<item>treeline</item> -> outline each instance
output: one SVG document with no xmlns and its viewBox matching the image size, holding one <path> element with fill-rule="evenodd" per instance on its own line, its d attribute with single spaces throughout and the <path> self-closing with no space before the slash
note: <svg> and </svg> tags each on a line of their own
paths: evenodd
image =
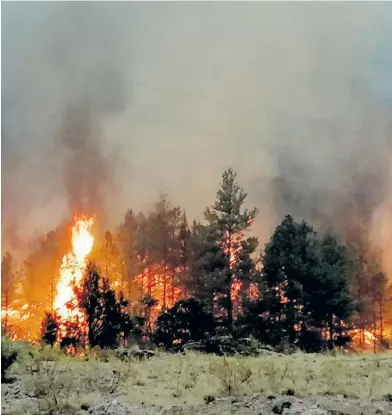
<svg viewBox="0 0 392 415">
<path fill-rule="evenodd" d="M 380 272 L 377 257 L 372 257 L 362 239 L 347 241 L 330 234 L 320 235 L 307 223 L 296 221 L 289 215 L 284 218 L 260 254 L 258 254 L 258 240 L 250 235 L 252 224 L 258 213 L 257 209 L 244 209 L 246 194 L 237 182 L 236 173 L 229 168 L 223 175 L 214 204 L 205 210 L 203 222 L 188 223 L 185 212 L 179 207 L 171 205 L 165 195 L 161 195 L 151 212 L 144 214 L 129 210 L 119 228 L 96 239 L 91 258 L 94 268 L 87 274 L 96 278 L 95 291 L 99 298 L 100 312 L 90 311 L 96 321 L 104 321 L 106 314 L 105 308 L 118 311 L 112 313 L 115 338 L 137 335 L 144 336 L 168 348 L 192 340 L 198 340 L 223 331 L 234 338 L 251 335 L 263 342 L 274 346 L 284 343 L 308 350 L 346 345 L 354 333 L 359 344 L 366 344 L 365 329 L 377 335 L 377 347 L 386 347 L 385 322 L 390 311 L 391 289 L 384 274 Z M 40 241 L 19 270 L 15 269 L 10 253 L 2 258 L 3 329 L 10 332 L 8 309 L 25 307 L 29 314 L 29 327 L 36 333 L 40 331 L 43 313 L 51 311 L 61 258 L 69 244 L 65 226 L 61 226 Z M 45 321 L 44 327 L 54 323 Z M 122 321 L 120 325 L 113 321 Z"/>
</svg>

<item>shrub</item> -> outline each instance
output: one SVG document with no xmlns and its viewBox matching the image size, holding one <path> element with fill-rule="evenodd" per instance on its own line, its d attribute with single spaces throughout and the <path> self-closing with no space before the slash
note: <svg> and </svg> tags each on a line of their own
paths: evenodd
<svg viewBox="0 0 392 415">
<path fill-rule="evenodd" d="M 212 333 L 214 329 L 214 321 L 212 315 L 203 311 L 202 305 L 194 299 L 178 301 L 172 308 L 160 314 L 157 320 L 157 328 L 154 336 L 154 340 L 157 345 L 170 349 L 176 344 L 183 345 L 190 341 L 200 341 L 205 339 L 206 335 Z"/>
<path fill-rule="evenodd" d="M 41 331 L 41 337 L 43 342 L 53 347 L 56 341 L 59 326 L 58 322 L 59 320 L 55 313 L 46 312 L 44 318 L 42 322 Z"/>
<path fill-rule="evenodd" d="M 299 345 L 300 349 L 308 353 L 319 353 L 328 350 L 329 346 L 328 341 L 324 339 L 318 331 L 312 330 L 302 330 L 299 339 Z"/>
<path fill-rule="evenodd" d="M 9 340 L 9 339 L 5 337 L 1 339 L 1 382 L 3 383 L 7 381 L 6 373 L 11 366 L 16 360 L 18 356 L 18 352 L 15 348 L 13 344 Z"/>
<path fill-rule="evenodd" d="M 218 378 L 223 388 L 223 392 L 229 396 L 233 393 L 238 392 L 242 384 L 245 384 L 249 382 L 252 374 L 250 367 L 245 364 L 243 359 L 229 360 L 224 356 L 223 360 L 216 362 L 211 368 L 211 374 Z"/>
</svg>

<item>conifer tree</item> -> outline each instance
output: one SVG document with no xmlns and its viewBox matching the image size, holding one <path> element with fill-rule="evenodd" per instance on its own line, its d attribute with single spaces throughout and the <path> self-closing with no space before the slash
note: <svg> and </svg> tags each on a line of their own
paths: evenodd
<svg viewBox="0 0 392 415">
<path fill-rule="evenodd" d="M 140 232 L 144 230 L 143 225 L 145 221 L 144 215 L 140 214 L 136 215 L 132 210 L 128 210 L 125 215 L 124 221 L 118 229 L 118 236 L 120 256 L 123 262 L 122 273 L 122 281 L 121 288 L 129 301 L 136 301 L 141 299 L 143 295 L 140 285 L 136 283 L 135 278 L 137 276 L 141 273 L 144 266 L 144 257 L 143 253 L 144 247 L 141 242 L 143 240 L 144 232 Z"/>
<path fill-rule="evenodd" d="M 248 210 L 243 207 L 247 195 L 237 182 L 234 170 L 230 168 L 223 173 L 215 203 L 205 210 L 204 214 L 207 225 L 205 229 L 198 229 L 206 236 L 206 244 L 202 249 L 200 261 L 204 267 L 210 267 L 210 273 L 216 277 L 212 287 L 221 291 L 222 305 L 226 312 L 227 318 L 227 325 L 229 332 L 233 332 L 233 311 L 232 288 L 236 280 L 243 284 L 242 289 L 247 288 L 252 280 L 256 277 L 255 264 L 252 260 L 251 256 L 257 246 L 257 238 L 246 237 L 246 233 L 250 228 L 252 222 L 258 213 L 257 209 Z"/>
<path fill-rule="evenodd" d="M 327 234 L 319 241 L 319 262 L 316 269 L 316 281 L 314 286 L 309 286 L 305 285 L 305 290 L 308 292 L 309 300 L 305 310 L 311 314 L 313 323 L 317 326 L 328 330 L 330 343 L 332 346 L 337 334 L 341 334 L 341 330 L 342 322 L 349 321 L 354 311 L 354 302 L 349 290 L 349 272 L 347 260 L 347 250 L 343 245 L 339 244 L 336 238 Z"/>
<path fill-rule="evenodd" d="M 81 289 L 75 288 L 78 298 L 80 307 L 84 310 L 87 318 L 88 332 L 88 340 L 90 347 L 98 346 L 101 347 L 113 347 L 121 337 L 127 338 L 132 328 L 132 322 L 127 311 L 128 303 L 121 294 L 118 298 L 110 286 L 108 279 L 101 277 L 91 264 L 88 269 Z"/>
<path fill-rule="evenodd" d="M 59 325 L 59 320 L 55 313 L 46 312 L 44 318 L 42 322 L 41 333 L 41 338 L 43 342 L 53 347 L 56 342 L 58 333 Z"/>
<path fill-rule="evenodd" d="M 154 208 L 149 217 L 149 231 L 150 239 L 149 243 L 151 260 L 153 264 L 160 267 L 161 271 L 159 275 L 160 280 L 159 283 L 161 291 L 159 301 L 165 310 L 172 299 L 171 304 L 173 306 L 176 273 L 181 263 L 181 244 L 180 233 L 183 220 L 181 209 L 171 205 L 166 194 L 161 193 L 158 200 L 155 204 Z"/>
<path fill-rule="evenodd" d="M 157 329 L 154 335 L 154 341 L 159 345 L 169 349 L 176 345 L 182 346 L 189 341 L 199 341 L 204 339 L 207 334 L 213 333 L 214 327 L 214 322 L 212 314 L 204 312 L 202 305 L 192 298 L 187 300 L 181 300 L 175 304 L 172 308 L 165 311 L 160 314 L 157 320 Z"/>
<path fill-rule="evenodd" d="M 340 333 L 342 319 L 348 319 L 353 311 L 353 301 L 348 289 L 348 274 L 346 252 L 344 247 L 338 243 L 334 237 L 327 235 L 321 239 L 306 222 L 296 223 L 289 214 L 276 229 L 270 241 L 266 246 L 263 258 L 263 275 L 266 287 L 265 298 L 267 302 L 269 326 L 272 333 L 271 338 L 277 341 L 280 336 L 290 343 L 307 348 L 305 343 L 317 339 L 310 333 L 317 332 L 320 340 L 322 331 L 328 331 L 331 346 L 336 333 Z"/>
</svg>

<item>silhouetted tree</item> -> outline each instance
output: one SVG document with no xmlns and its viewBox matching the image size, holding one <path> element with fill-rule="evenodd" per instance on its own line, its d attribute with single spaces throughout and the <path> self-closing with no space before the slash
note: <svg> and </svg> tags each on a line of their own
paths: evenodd
<svg viewBox="0 0 392 415">
<path fill-rule="evenodd" d="M 309 298 L 303 311 L 311 316 L 313 325 L 319 328 L 327 329 L 329 333 L 329 339 L 331 346 L 337 336 L 341 333 L 342 321 L 349 321 L 355 309 L 354 305 L 354 301 L 349 291 L 349 273 L 346 248 L 338 242 L 336 238 L 330 235 L 325 235 L 319 242 L 317 247 L 319 251 L 318 263 L 315 268 L 316 274 L 315 280 L 311 279 L 309 286 L 305 281 L 304 288 Z"/>
<path fill-rule="evenodd" d="M 5 383 L 8 379 L 6 375 L 8 370 L 11 366 L 16 360 L 18 356 L 18 351 L 14 348 L 12 344 L 7 337 L 2 337 L 1 340 L 1 383 Z"/>
<path fill-rule="evenodd" d="M 59 325 L 59 320 L 58 316 L 54 313 L 46 312 L 44 318 L 42 322 L 41 333 L 41 338 L 43 342 L 53 347 L 56 342 L 58 333 Z"/>
<path fill-rule="evenodd" d="M 225 279 L 225 275 L 227 264 L 227 258 L 222 248 L 216 243 L 216 239 L 210 228 L 194 222 L 192 226 L 190 245 L 190 277 L 184 281 L 187 293 L 199 300 L 206 305 L 207 310 L 211 312 L 214 310 L 214 303 L 216 296 L 223 293 L 226 287 L 221 283 Z"/>
<path fill-rule="evenodd" d="M 270 241 L 266 246 L 263 258 L 263 275 L 266 285 L 265 299 L 268 310 L 268 324 L 277 335 L 271 337 L 277 339 L 279 334 L 285 340 L 300 347 L 315 350 L 319 347 L 323 347 L 319 334 L 328 330 L 331 347 L 335 336 L 342 334 L 341 326 L 342 320 L 350 317 L 354 309 L 352 297 L 349 295 L 347 261 L 345 248 L 336 241 L 330 234 L 321 239 L 311 227 L 304 222 L 296 223 L 291 216 L 286 216 L 282 222 L 276 229 Z"/>
<path fill-rule="evenodd" d="M 159 345 L 169 349 L 177 345 L 181 346 L 190 341 L 199 341 L 204 339 L 207 334 L 211 334 L 214 329 L 214 323 L 212 314 L 204 312 L 201 304 L 194 299 L 178 301 L 172 308 L 161 313 L 157 321 L 157 328 L 154 337 L 154 341 Z"/>
<path fill-rule="evenodd" d="M 132 329 L 132 322 L 127 311 L 128 303 L 121 294 L 117 299 L 114 291 L 110 287 L 109 281 L 98 274 L 94 268 L 90 265 L 86 274 L 81 291 L 76 289 L 80 306 L 86 313 L 88 329 L 88 341 L 90 346 L 111 347 L 115 345 L 121 337 L 127 337 Z"/>
<path fill-rule="evenodd" d="M 145 295 L 142 299 L 142 303 L 144 308 L 144 318 L 145 334 L 151 339 L 153 336 L 152 315 L 151 317 L 152 311 L 152 309 L 158 304 L 158 300 L 153 298 L 149 295 Z"/>
</svg>

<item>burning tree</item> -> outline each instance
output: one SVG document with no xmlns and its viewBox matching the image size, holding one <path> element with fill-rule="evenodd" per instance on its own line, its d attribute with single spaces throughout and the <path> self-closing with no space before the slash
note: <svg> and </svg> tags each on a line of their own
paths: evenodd
<svg viewBox="0 0 392 415">
<path fill-rule="evenodd" d="M 59 278 L 53 306 L 54 313 L 46 313 L 42 326 L 42 337 L 44 341 L 52 345 L 57 341 L 63 346 L 75 346 L 79 344 L 87 344 L 91 346 L 109 347 L 116 343 L 120 335 L 126 337 L 131 329 L 131 321 L 128 314 L 128 303 L 121 294 L 117 299 L 115 292 L 110 287 L 109 280 L 101 277 L 97 271 L 89 262 L 89 256 L 93 249 L 94 239 L 92 229 L 94 222 L 93 217 L 78 216 L 74 215 L 73 224 L 71 229 L 72 239 L 72 250 L 64 256 L 60 267 Z"/>
<path fill-rule="evenodd" d="M 87 324 L 84 313 L 80 306 L 78 298 L 75 289 L 81 288 L 83 281 L 83 277 L 86 271 L 87 267 L 88 256 L 93 248 L 94 238 L 92 234 L 92 227 L 95 220 L 91 217 L 79 217 L 75 215 L 73 219 L 73 225 L 71 230 L 72 236 L 72 251 L 64 256 L 60 268 L 60 274 L 53 306 L 53 308 L 59 317 L 59 323 L 58 336 L 60 340 L 65 337 L 78 339 L 79 340 L 87 335 Z"/>
<path fill-rule="evenodd" d="M 124 223 L 119 230 L 119 238 L 124 267 L 123 272 L 124 285 L 127 289 L 127 297 L 133 302 L 133 311 L 140 314 L 146 311 L 145 298 L 154 299 L 154 304 L 148 307 L 148 317 L 146 324 L 151 324 L 151 327 L 145 327 L 148 333 L 160 312 L 174 305 L 184 294 L 181 281 L 185 276 L 187 268 L 187 227 L 186 220 L 180 208 L 170 204 L 166 195 L 162 193 L 154 205 L 154 209 L 147 215 L 141 214 L 136 215 L 131 211 L 127 212 Z"/>
<path fill-rule="evenodd" d="M 2 279 L 1 283 L 2 293 L 2 318 L 4 310 L 4 319 L 2 319 L 5 334 L 8 334 L 9 322 L 10 305 L 12 301 L 15 294 L 16 284 L 16 277 L 13 265 L 13 259 L 11 253 L 7 253 L 2 257 L 1 270 L 1 275 Z"/>
</svg>

